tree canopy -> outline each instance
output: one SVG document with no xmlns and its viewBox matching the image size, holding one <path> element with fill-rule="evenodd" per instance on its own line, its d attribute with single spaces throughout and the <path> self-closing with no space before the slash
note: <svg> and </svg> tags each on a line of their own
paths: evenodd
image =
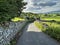
<svg viewBox="0 0 60 45">
<path fill-rule="evenodd" d="M 10 19 L 15 17 L 16 16 L 20 16 L 22 9 L 23 11 L 24 5 L 25 5 L 27 4 L 22 1 L 24 0 L 0 0 L 0 22 L 3 21 L 3 22 L 6 21 L 10 20 Z"/>
</svg>

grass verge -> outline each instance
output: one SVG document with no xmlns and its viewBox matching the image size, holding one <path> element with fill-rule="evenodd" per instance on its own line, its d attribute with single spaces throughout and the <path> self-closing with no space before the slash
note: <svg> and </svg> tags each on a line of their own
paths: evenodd
<svg viewBox="0 0 60 45">
<path fill-rule="evenodd" d="M 53 38 L 60 42 L 60 24 L 48 22 L 39 22 L 35 21 L 34 24 L 45 33 L 49 35 Z M 47 27 L 42 24 L 47 24 L 49 26 Z"/>
</svg>

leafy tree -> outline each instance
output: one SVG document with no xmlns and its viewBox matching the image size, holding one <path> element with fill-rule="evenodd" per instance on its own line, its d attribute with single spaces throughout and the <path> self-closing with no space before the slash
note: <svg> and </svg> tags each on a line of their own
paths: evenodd
<svg viewBox="0 0 60 45">
<path fill-rule="evenodd" d="M 0 0 L 0 22 L 10 21 L 12 17 L 13 18 L 17 16 L 20 16 L 21 13 L 24 8 L 24 4 L 25 5 L 28 3 L 24 3 L 23 0 Z"/>
</svg>

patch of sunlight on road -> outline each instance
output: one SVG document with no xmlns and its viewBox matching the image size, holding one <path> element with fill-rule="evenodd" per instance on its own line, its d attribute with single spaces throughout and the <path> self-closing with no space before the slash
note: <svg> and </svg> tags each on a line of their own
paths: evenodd
<svg viewBox="0 0 60 45">
<path fill-rule="evenodd" d="M 27 29 L 27 32 L 43 32 L 39 30 L 34 24 L 32 25 L 30 24 Z"/>
</svg>

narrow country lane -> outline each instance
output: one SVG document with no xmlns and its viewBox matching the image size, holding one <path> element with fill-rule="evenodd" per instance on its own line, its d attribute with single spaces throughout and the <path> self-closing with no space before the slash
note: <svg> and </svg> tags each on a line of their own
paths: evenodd
<svg viewBox="0 0 60 45">
<path fill-rule="evenodd" d="M 34 24 L 35 23 L 32 23 L 26 26 L 22 35 L 19 39 L 17 43 L 17 45 L 60 45 L 58 42 L 51 38 L 47 35 L 45 34 L 37 28 Z"/>
</svg>

